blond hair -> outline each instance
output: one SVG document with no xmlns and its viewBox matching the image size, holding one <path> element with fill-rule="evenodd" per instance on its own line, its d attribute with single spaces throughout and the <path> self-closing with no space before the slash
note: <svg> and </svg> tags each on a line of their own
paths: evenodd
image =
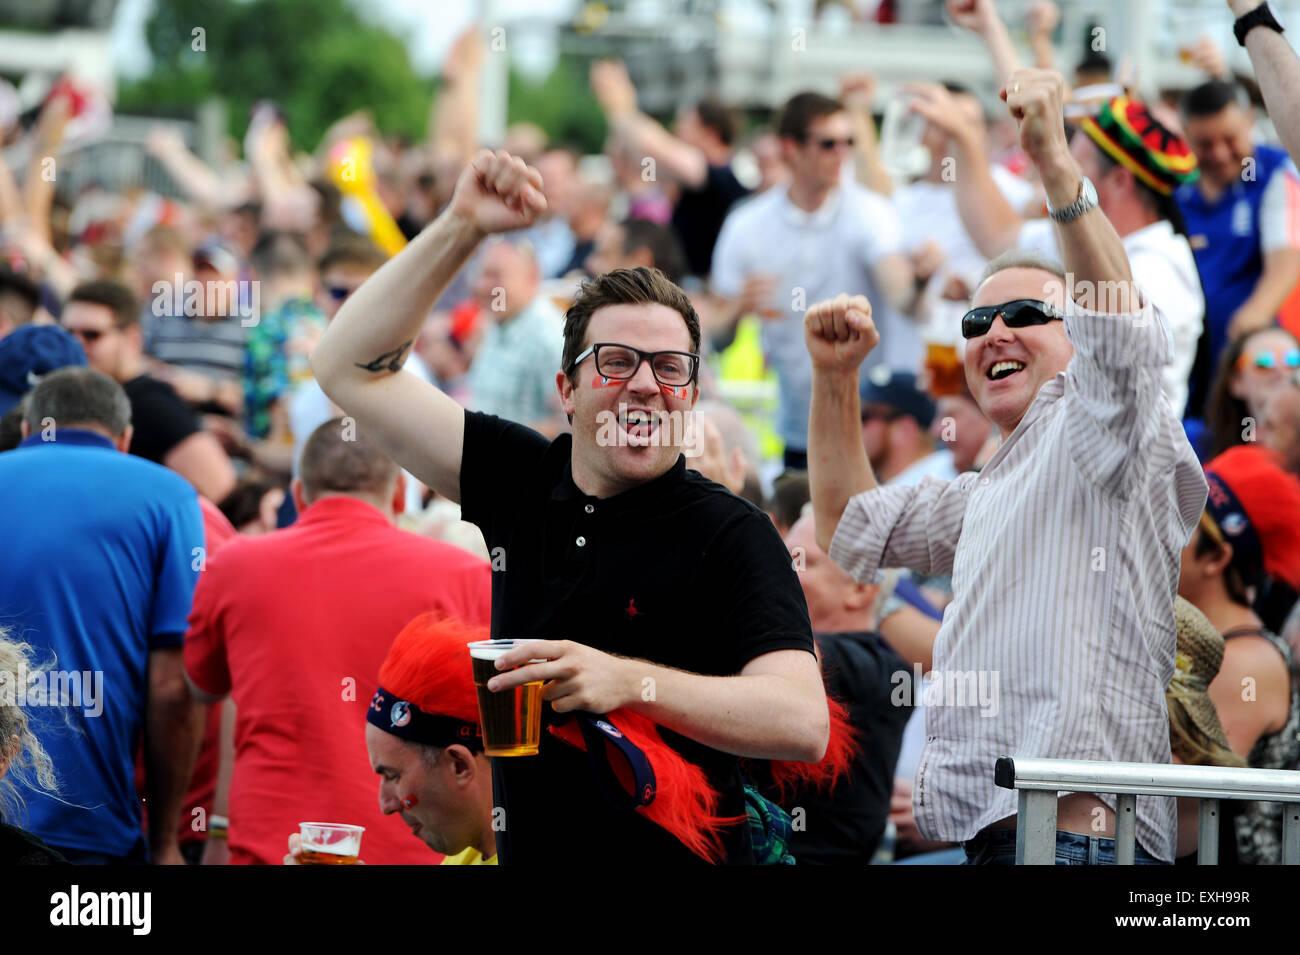
<svg viewBox="0 0 1300 955">
<path fill-rule="evenodd" d="M 41 669 L 32 664 L 33 648 L 29 644 L 9 639 L 7 631 L 0 629 L 0 738 L 0 753 L 12 757 L 7 770 L 0 778 L 0 815 L 11 819 L 25 810 L 25 803 L 15 780 L 30 788 L 38 788 L 51 793 L 57 792 L 58 787 L 53 765 L 48 755 L 30 727 L 27 713 L 19 704 L 18 681 Z"/>
<path fill-rule="evenodd" d="M 1183 702 L 1172 694 L 1167 694 L 1170 729 L 1170 740 L 1172 753 L 1188 765 L 1203 765 L 1227 767 L 1244 767 L 1248 764 L 1244 759 L 1208 736 L 1191 718 Z"/>
</svg>

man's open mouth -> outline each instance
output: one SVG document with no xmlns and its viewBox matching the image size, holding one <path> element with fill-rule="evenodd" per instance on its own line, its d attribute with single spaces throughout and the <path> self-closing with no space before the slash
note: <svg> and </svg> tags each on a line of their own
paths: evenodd
<svg viewBox="0 0 1300 955">
<path fill-rule="evenodd" d="M 1016 360 L 1004 360 L 995 363 L 989 367 L 986 377 L 992 381 L 999 381 L 1021 371 L 1026 367 L 1024 363 Z"/>
<path fill-rule="evenodd" d="M 649 444 L 652 437 L 659 427 L 660 417 L 658 412 L 642 409 L 624 409 L 620 415 L 620 425 L 627 436 L 629 445 L 634 446 L 644 446 Z"/>
</svg>

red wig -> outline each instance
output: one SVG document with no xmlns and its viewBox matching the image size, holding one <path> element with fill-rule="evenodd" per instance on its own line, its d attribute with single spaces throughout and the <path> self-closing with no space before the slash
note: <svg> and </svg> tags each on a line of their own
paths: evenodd
<svg viewBox="0 0 1300 955">
<path fill-rule="evenodd" d="M 411 620 L 396 637 L 379 672 L 379 685 L 391 694 L 411 703 L 426 713 L 443 715 L 477 723 L 479 715 L 467 643 L 488 638 L 487 628 L 466 624 L 430 611 Z"/>
<path fill-rule="evenodd" d="M 722 859 L 723 848 L 720 836 L 725 827 L 746 821 L 746 816 L 724 817 L 717 814 L 719 796 L 700 767 L 690 762 L 664 741 L 658 725 L 648 718 L 625 708 L 606 713 L 606 719 L 644 752 L 656 775 L 656 795 L 652 803 L 635 809 L 671 834 L 701 859 L 715 863 Z M 769 761 L 770 773 L 783 803 L 799 789 L 810 788 L 831 792 L 840 778 L 847 774 L 857 749 L 857 732 L 850 724 L 845 706 L 827 694 L 830 731 L 827 751 L 819 762 Z M 549 729 L 556 736 L 581 750 L 587 747 L 575 722 L 570 721 Z M 612 765 L 628 791 L 634 785 L 618 762 Z"/>
</svg>

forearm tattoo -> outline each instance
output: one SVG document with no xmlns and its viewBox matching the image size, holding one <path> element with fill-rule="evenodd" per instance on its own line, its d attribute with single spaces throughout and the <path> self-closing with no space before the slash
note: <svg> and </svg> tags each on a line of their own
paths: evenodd
<svg viewBox="0 0 1300 955">
<path fill-rule="evenodd" d="M 353 363 L 358 367 L 371 372 L 387 371 L 398 372 L 403 368 L 405 354 L 413 344 L 413 340 L 409 340 L 396 348 L 381 354 L 369 362 L 365 363 Z"/>
</svg>

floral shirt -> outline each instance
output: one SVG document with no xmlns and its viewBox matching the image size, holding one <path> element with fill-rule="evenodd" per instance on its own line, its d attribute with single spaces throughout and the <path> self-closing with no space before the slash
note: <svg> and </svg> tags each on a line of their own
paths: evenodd
<svg viewBox="0 0 1300 955">
<path fill-rule="evenodd" d="M 259 322 L 248 329 L 244 369 L 245 414 L 248 435 L 254 439 L 264 439 L 270 431 L 270 408 L 273 402 L 291 389 L 311 379 L 308 356 L 325 329 L 326 319 L 322 312 L 306 297 L 294 297 L 262 314 Z"/>
</svg>

